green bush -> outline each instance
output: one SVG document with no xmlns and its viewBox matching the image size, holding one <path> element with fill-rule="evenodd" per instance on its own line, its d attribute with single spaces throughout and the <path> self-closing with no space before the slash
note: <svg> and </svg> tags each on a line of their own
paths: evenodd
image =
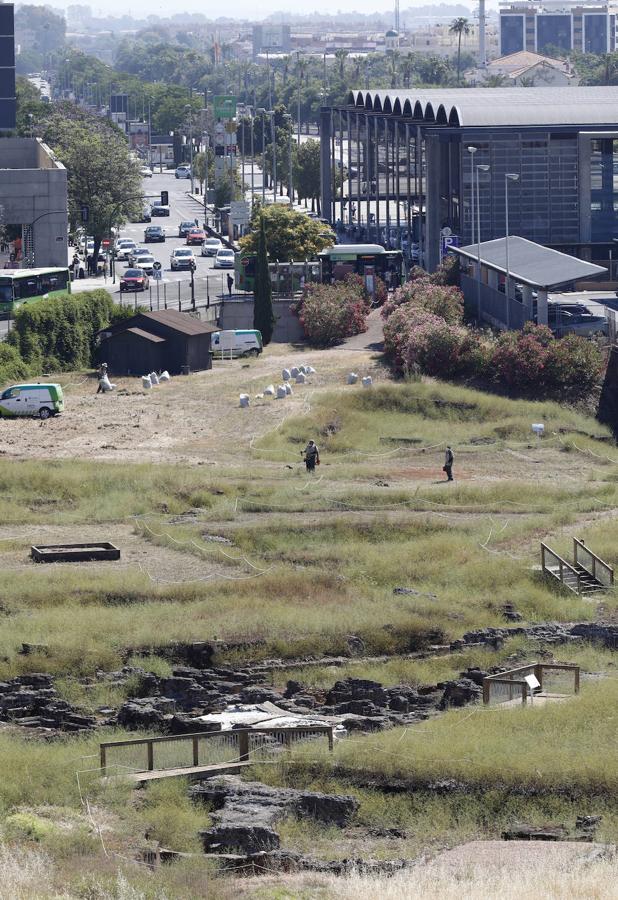
<svg viewBox="0 0 618 900">
<path fill-rule="evenodd" d="M 9 344 L 17 350 L 22 360 L 31 370 L 52 369 L 72 369 L 86 367 L 93 363 L 97 334 L 111 319 L 114 313 L 115 305 L 106 290 L 99 289 L 77 295 L 66 295 L 28 305 L 24 305 L 17 311 L 13 329 L 8 337 Z"/>
<path fill-rule="evenodd" d="M 29 375 L 29 367 L 21 357 L 17 349 L 6 342 L 0 343 L 0 385 L 21 380 L 25 378 Z"/>
<path fill-rule="evenodd" d="M 30 813 L 20 812 L 7 817 L 4 823 L 4 831 L 7 836 L 14 839 L 25 839 L 37 842 L 41 841 L 48 837 L 54 830 L 55 826 L 50 822 L 34 814 Z"/>
</svg>

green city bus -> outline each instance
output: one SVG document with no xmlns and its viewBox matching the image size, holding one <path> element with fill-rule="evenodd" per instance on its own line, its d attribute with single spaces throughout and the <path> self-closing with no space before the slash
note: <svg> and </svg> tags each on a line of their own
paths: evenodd
<svg viewBox="0 0 618 900">
<path fill-rule="evenodd" d="M 20 305 L 71 292 L 71 284 L 68 267 L 64 268 L 1 269 L 0 270 L 0 314 L 4 316 L 11 316 Z"/>
</svg>

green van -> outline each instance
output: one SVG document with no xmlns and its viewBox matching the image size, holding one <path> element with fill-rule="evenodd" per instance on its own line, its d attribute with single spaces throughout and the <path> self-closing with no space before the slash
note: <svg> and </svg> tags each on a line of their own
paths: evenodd
<svg viewBox="0 0 618 900">
<path fill-rule="evenodd" d="M 0 417 L 34 416 L 44 420 L 63 411 L 64 403 L 63 393 L 61 385 L 52 383 L 43 384 L 22 384 L 14 385 L 4 390 L 0 396 Z"/>
</svg>

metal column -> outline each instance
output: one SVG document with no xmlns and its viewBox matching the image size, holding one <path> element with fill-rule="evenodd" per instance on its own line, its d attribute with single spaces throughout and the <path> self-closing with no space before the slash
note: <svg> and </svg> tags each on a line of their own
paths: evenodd
<svg viewBox="0 0 618 900">
<path fill-rule="evenodd" d="M 422 138 L 421 127 L 417 126 L 416 130 L 415 147 L 416 188 L 418 204 L 418 224 L 419 264 L 424 267 L 425 263 L 423 223 L 423 202 L 422 198 L 423 188 L 422 165 Z"/>
<path fill-rule="evenodd" d="M 406 123 L 405 127 L 406 143 L 406 177 L 407 199 L 407 210 L 406 214 L 407 232 L 408 256 L 411 260 L 412 242 L 412 223 L 411 219 L 412 207 L 411 184 L 411 160 L 410 137 L 410 126 Z"/>
<path fill-rule="evenodd" d="M 386 186 L 386 211 L 385 218 L 386 222 L 385 243 L 386 247 L 390 249 L 391 245 L 391 218 L 390 213 L 391 191 L 391 167 L 390 163 L 393 154 L 388 151 L 393 149 L 391 145 L 391 131 L 389 119 L 385 117 L 384 121 L 385 135 L 385 164 Z"/>
<path fill-rule="evenodd" d="M 364 168 L 366 191 L 365 189 L 366 205 L 366 232 L 367 242 L 370 238 L 370 219 L 371 203 L 370 199 L 371 193 L 371 161 L 372 157 L 371 150 L 371 121 L 369 116 L 366 112 L 365 117 L 365 164 Z"/>
<path fill-rule="evenodd" d="M 374 120 L 375 154 L 375 165 L 374 169 L 376 189 L 375 196 L 375 241 L 379 244 L 380 228 L 380 190 L 379 167 L 379 118 L 377 115 Z"/>
<path fill-rule="evenodd" d="M 328 221 L 332 221 L 331 215 L 332 205 L 332 159 L 330 154 L 331 146 L 331 115 L 330 110 L 326 108 L 322 108 L 320 112 L 320 133 L 321 137 L 320 146 L 320 152 L 321 170 L 320 174 L 321 182 L 321 213 Z"/>
<path fill-rule="evenodd" d="M 395 179 L 396 215 L 397 236 L 396 247 L 401 250 L 401 227 L 400 204 L 400 139 L 400 124 L 397 120 L 395 123 L 395 158 L 394 175 Z"/>
<path fill-rule="evenodd" d="M 360 117 L 359 113 L 355 113 L 356 127 L 357 164 L 357 223 L 360 230 L 361 227 L 361 175 L 362 155 L 361 140 Z"/>
<path fill-rule="evenodd" d="M 343 225 L 344 219 L 344 209 L 345 205 L 344 200 L 344 180 L 343 176 L 344 168 L 343 163 L 344 159 L 343 142 L 343 110 L 339 109 L 339 166 L 340 198 L 340 213 L 339 217 Z"/>
<path fill-rule="evenodd" d="M 346 116 L 347 153 L 348 167 L 348 222 L 349 226 L 353 226 L 352 204 L 353 192 L 352 165 L 352 147 L 351 124 L 351 112 L 347 109 Z"/>
</svg>

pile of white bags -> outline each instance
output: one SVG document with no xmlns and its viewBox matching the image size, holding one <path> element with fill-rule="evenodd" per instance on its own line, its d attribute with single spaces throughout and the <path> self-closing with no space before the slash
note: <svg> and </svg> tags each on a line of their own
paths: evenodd
<svg viewBox="0 0 618 900">
<path fill-rule="evenodd" d="M 263 394 L 265 396 L 274 396 L 275 394 L 275 390 L 274 385 L 270 384 L 264 389 Z"/>
<path fill-rule="evenodd" d="M 347 384 L 350 385 L 355 384 L 358 382 L 358 378 L 359 378 L 358 374 L 353 372 L 349 372 L 347 376 Z"/>
<path fill-rule="evenodd" d="M 362 386 L 366 388 L 372 386 L 372 377 L 370 376 L 366 376 L 362 378 Z"/>
<path fill-rule="evenodd" d="M 249 395 L 245 394 L 240 394 L 239 399 L 239 404 L 241 408 L 245 408 L 249 407 L 250 403 L 250 400 Z"/>
</svg>

